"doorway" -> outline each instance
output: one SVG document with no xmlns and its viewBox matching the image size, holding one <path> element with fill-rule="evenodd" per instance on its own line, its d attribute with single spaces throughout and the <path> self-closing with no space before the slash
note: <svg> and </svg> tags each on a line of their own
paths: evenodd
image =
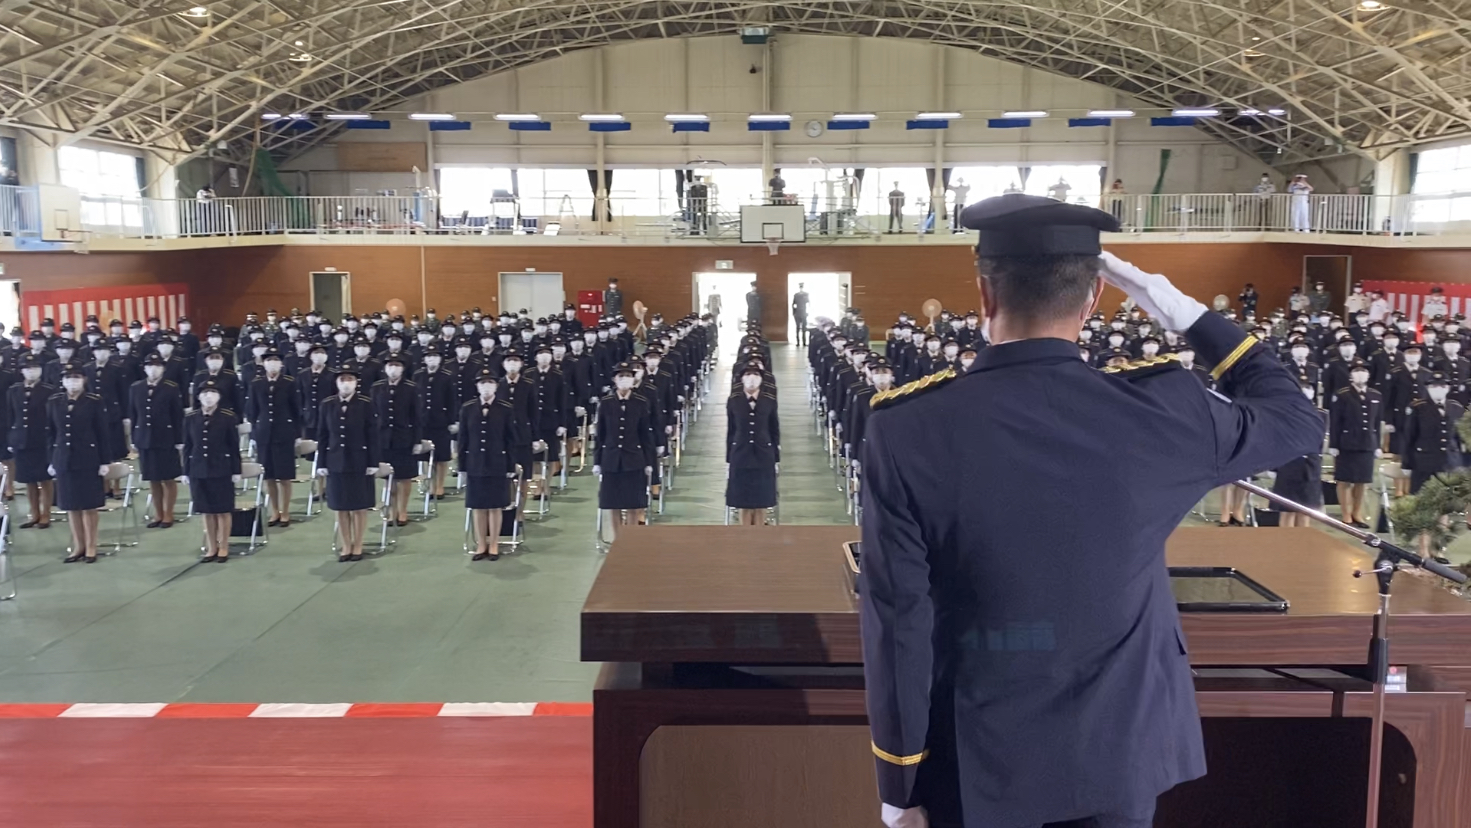
<svg viewBox="0 0 1471 828">
<path fill-rule="evenodd" d="M 716 318 L 718 343 L 721 353 L 733 353 L 744 331 L 743 320 L 746 314 L 746 295 L 749 291 L 751 282 L 756 281 L 756 274 L 751 272 L 713 271 L 695 273 L 695 311 L 700 314 L 709 313 Z"/>
<path fill-rule="evenodd" d="M 526 272 L 501 272 L 500 279 L 498 309 L 515 313 L 524 308 L 533 319 L 561 315 L 565 302 L 562 273 Z"/>
<path fill-rule="evenodd" d="M 842 272 L 813 272 L 809 273 L 789 273 L 787 289 L 787 321 L 789 342 L 796 342 L 796 330 L 795 321 L 790 312 L 793 298 L 799 290 L 805 290 L 808 296 L 807 317 L 809 327 L 813 325 L 818 317 L 826 317 L 835 321 L 840 320 L 845 309 L 852 306 L 851 273 Z"/>
<path fill-rule="evenodd" d="M 9 331 L 17 327 L 21 327 L 21 296 L 20 281 L 15 279 L 9 280 L 0 280 L 0 330 Z"/>
<path fill-rule="evenodd" d="M 351 310 L 350 289 L 350 273 L 337 271 L 310 272 L 311 298 L 311 307 L 324 317 L 336 321 L 340 320 Z"/>
<path fill-rule="evenodd" d="M 1322 281 L 1332 297 L 1328 310 L 1335 314 L 1341 314 L 1344 310 L 1344 303 L 1351 290 L 1351 256 L 1343 255 L 1304 255 L 1303 260 L 1303 273 L 1302 288 L 1304 293 L 1310 293 L 1315 282 Z"/>
</svg>

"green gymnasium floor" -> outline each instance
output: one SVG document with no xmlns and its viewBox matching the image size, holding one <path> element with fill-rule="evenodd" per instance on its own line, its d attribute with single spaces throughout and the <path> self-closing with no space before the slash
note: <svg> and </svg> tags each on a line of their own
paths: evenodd
<svg viewBox="0 0 1471 828">
<path fill-rule="evenodd" d="M 494 562 L 471 563 L 461 550 L 463 510 L 458 497 L 441 502 L 439 517 L 402 529 L 398 544 L 381 558 L 340 565 L 330 553 L 331 516 L 306 519 L 279 533 L 256 555 L 221 565 L 196 565 L 201 522 L 196 518 L 166 530 L 143 530 L 143 544 L 92 566 L 60 564 L 69 535 L 63 523 L 45 532 L 17 530 L 13 549 L 20 596 L 0 605 L 0 702 L 309 702 L 588 701 L 597 666 L 578 662 L 578 612 L 603 558 L 594 548 L 595 482 L 586 474 L 573 477 L 543 522 L 529 524 L 523 550 Z M 780 483 L 782 521 L 793 524 L 842 524 L 850 522 L 807 408 L 802 351 L 776 345 L 774 356 L 784 433 Z M 692 429 L 690 445 L 667 500 L 662 523 L 717 524 L 723 522 L 723 394 L 717 389 Z M 1456 561 L 1471 559 L 1471 538 L 1462 538 L 1453 550 Z M 103 516 L 104 540 L 111 539 L 117 516 Z M 729 361 L 714 384 L 723 388 Z"/>
</svg>

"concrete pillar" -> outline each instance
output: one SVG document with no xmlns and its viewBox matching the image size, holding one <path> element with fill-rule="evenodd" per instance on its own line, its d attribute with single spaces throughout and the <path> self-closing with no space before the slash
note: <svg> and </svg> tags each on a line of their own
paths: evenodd
<svg viewBox="0 0 1471 828">
<path fill-rule="evenodd" d="M 21 130 L 17 137 L 18 158 L 21 177 L 23 184 L 60 184 L 59 164 L 57 160 L 57 148 L 52 138 Z"/>
<path fill-rule="evenodd" d="M 1372 208 L 1371 228 L 1376 231 L 1399 232 L 1408 226 L 1411 211 L 1409 194 L 1413 183 L 1410 179 L 1409 149 L 1397 149 L 1376 161 L 1374 180 L 1374 193 Z"/>
<path fill-rule="evenodd" d="M 934 182 L 931 193 L 931 212 L 934 217 L 933 232 L 940 233 L 945 230 L 945 222 L 942 217 L 946 191 L 943 176 L 945 165 L 945 129 L 934 130 Z M 935 82 L 933 98 L 935 111 L 946 111 L 946 61 L 949 47 L 939 46 L 931 46 L 935 53 Z M 924 220 L 923 215 L 919 220 L 922 224 Z"/>
<path fill-rule="evenodd" d="M 773 41 L 769 38 L 762 47 L 762 111 L 770 112 L 773 105 L 772 94 L 774 81 L 772 76 L 774 66 Z M 762 167 L 761 192 L 766 193 L 767 182 L 772 178 L 774 170 L 774 132 L 764 131 L 761 133 L 762 147 Z"/>
</svg>

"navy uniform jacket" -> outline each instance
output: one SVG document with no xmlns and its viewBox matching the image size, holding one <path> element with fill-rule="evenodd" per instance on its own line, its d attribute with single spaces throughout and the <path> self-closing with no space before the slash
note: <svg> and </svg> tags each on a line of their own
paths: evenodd
<svg viewBox="0 0 1471 828">
<path fill-rule="evenodd" d="M 108 363 L 100 367 L 93 361 L 84 367 L 87 383 L 87 390 L 102 397 L 106 416 L 109 422 L 117 422 L 127 417 L 125 410 L 127 403 L 129 386 L 123 369 L 110 359 Z"/>
<path fill-rule="evenodd" d="M 73 400 L 63 391 L 52 395 L 47 403 L 48 438 L 52 447 L 51 464 L 58 471 L 95 471 L 109 462 L 108 434 L 104 400 L 100 395 L 85 392 Z"/>
<path fill-rule="evenodd" d="M 570 403 L 573 407 L 589 408 L 595 405 L 596 401 L 601 395 L 601 384 L 597 376 L 597 367 L 593 358 L 586 353 L 574 355 L 570 350 L 563 361 L 562 368 L 564 377 L 569 387 Z"/>
<path fill-rule="evenodd" d="M 1448 398 L 1442 408 L 1428 399 L 1414 402 L 1406 419 L 1402 458 L 1403 469 L 1429 474 L 1457 469 L 1462 466 L 1462 447 L 1456 425 L 1465 412 L 1464 405 Z"/>
<path fill-rule="evenodd" d="M 221 395 L 219 406 L 238 413 L 246 410 L 246 396 L 239 375 L 232 369 L 222 368 L 217 374 L 210 374 L 207 369 L 196 372 L 189 384 L 189 396 L 185 403 L 185 408 L 195 408 L 198 404 L 198 394 L 205 381 L 214 380 Z M 166 371 L 165 378 L 169 377 Z"/>
<path fill-rule="evenodd" d="M 320 372 L 314 372 L 309 367 L 295 376 L 299 407 L 302 413 L 304 425 L 303 434 L 312 439 L 316 439 L 315 430 L 322 400 L 336 393 L 336 372 L 324 365 Z"/>
<path fill-rule="evenodd" d="M 132 420 L 131 438 L 134 446 L 140 449 L 160 449 L 171 448 L 182 443 L 184 411 L 183 396 L 178 386 L 170 380 L 161 380 L 155 385 L 150 385 L 145 379 L 134 383 L 130 389 L 126 416 Z"/>
<path fill-rule="evenodd" d="M 1380 428 L 1384 420 L 1384 400 L 1379 392 L 1367 386 L 1362 393 L 1350 386 L 1336 390 L 1329 408 L 1329 448 L 1345 451 L 1372 451 L 1379 448 Z"/>
<path fill-rule="evenodd" d="M 273 383 L 262 370 L 250 384 L 246 403 L 246 417 L 252 424 L 251 437 L 258 445 L 273 444 L 293 444 L 302 432 L 302 414 L 295 379 L 283 371 Z"/>
<path fill-rule="evenodd" d="M 206 416 L 201 408 L 197 408 L 184 417 L 184 469 L 186 476 L 198 478 L 223 478 L 241 474 L 238 427 L 240 420 L 234 411 L 218 405 L 212 414 Z"/>
<path fill-rule="evenodd" d="M 1076 343 L 1057 339 L 1025 340 L 987 347 L 963 377 L 929 379 L 877 396 L 862 455 L 864 520 L 860 603 L 868 709 L 881 799 L 896 807 L 928 806 L 934 822 L 1010 828 L 1134 810 L 1176 784 L 1205 774 L 1205 760 L 1191 671 L 1164 560 L 1165 541 L 1198 500 L 1211 489 L 1320 449 L 1323 423 L 1281 361 L 1224 318 L 1208 312 L 1185 333 L 1233 403 L 1212 393 L 1169 356 L 1134 370 L 1097 371 L 1079 359 Z"/>
<path fill-rule="evenodd" d="M 528 445 L 535 440 L 540 439 L 541 428 L 540 413 L 536 405 L 536 386 L 523 370 L 514 384 L 508 377 L 502 377 L 497 386 L 496 393 L 497 398 L 507 400 L 512 404 L 516 416 L 519 433 L 524 445 Z"/>
<path fill-rule="evenodd" d="M 653 416 L 647 399 L 633 392 L 627 399 L 622 399 L 615 393 L 604 396 L 599 402 L 596 424 L 597 443 L 594 463 L 605 473 L 635 471 L 657 465 L 657 445 L 653 429 Z"/>
<path fill-rule="evenodd" d="M 780 462 L 780 430 L 777 413 L 777 399 L 759 391 L 754 403 L 743 389 L 729 397 L 727 403 L 727 438 L 726 463 L 735 468 L 771 468 Z"/>
<path fill-rule="evenodd" d="M 417 391 L 418 419 L 427 436 L 437 432 L 442 432 L 456 420 L 459 402 L 453 376 L 442 369 L 430 374 L 426 368 L 421 368 L 412 376 Z M 446 457 L 437 459 L 446 462 L 451 458 Z"/>
<path fill-rule="evenodd" d="M 459 409 L 458 418 L 459 429 L 456 438 L 461 470 L 472 476 L 505 476 L 514 472 L 515 462 L 511 455 L 513 449 L 524 442 L 512 405 L 508 400 L 496 399 L 489 405 L 482 405 L 478 395 L 476 399 L 465 402 Z"/>
<path fill-rule="evenodd" d="M 7 444 L 11 451 L 42 448 L 50 445 L 48 437 L 46 406 L 51 396 L 57 392 L 57 387 L 40 382 L 28 388 L 22 382 L 11 386 L 7 391 L 7 421 L 8 425 Z"/>
<path fill-rule="evenodd" d="M 537 428 L 532 437 L 546 442 L 549 446 L 557 444 L 556 428 L 569 426 L 571 412 L 566 381 L 563 374 L 554 367 L 549 367 L 544 374 L 537 366 L 523 372 L 522 377 L 530 381 L 535 387 L 534 404 L 537 420 Z"/>
<path fill-rule="evenodd" d="M 422 426 L 417 415 L 418 393 L 415 382 L 402 378 L 396 385 L 385 379 L 374 384 L 370 392 L 376 413 L 382 449 L 410 450 L 422 440 Z"/>
<path fill-rule="evenodd" d="M 320 402 L 316 438 L 322 453 L 321 466 L 332 473 L 365 474 L 368 468 L 378 466 L 381 460 L 380 441 L 377 431 L 377 418 L 372 401 L 363 393 L 355 393 L 345 404 L 337 393 Z"/>
</svg>

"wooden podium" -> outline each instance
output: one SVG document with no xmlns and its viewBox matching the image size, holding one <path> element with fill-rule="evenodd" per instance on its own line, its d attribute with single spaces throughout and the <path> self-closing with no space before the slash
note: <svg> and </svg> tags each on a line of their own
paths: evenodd
<svg viewBox="0 0 1471 828">
<path fill-rule="evenodd" d="M 720 828 L 740 826 L 880 826 L 865 716 L 857 602 L 847 586 L 841 543 L 858 539 L 855 527 L 671 527 L 623 528 L 589 596 L 581 615 L 582 660 L 604 662 L 594 693 L 594 804 L 596 828 Z M 1358 548 L 1315 529 L 1190 529 L 1178 530 L 1167 545 L 1170 565 L 1235 567 L 1290 601 L 1289 612 L 1182 615 L 1206 736 L 1208 775 L 1162 796 L 1155 827 L 1356 828 L 1363 825 L 1370 708 L 1369 684 L 1356 676 L 1366 656 L 1377 599 L 1373 577 L 1354 579 L 1351 572 L 1372 563 Z M 1381 827 L 1460 828 L 1471 821 L 1471 725 L 1466 699 L 1471 686 L 1471 605 L 1415 573 L 1395 579 L 1390 630 L 1391 663 L 1407 676 L 1407 691 L 1391 693 L 1381 789 Z"/>
</svg>

